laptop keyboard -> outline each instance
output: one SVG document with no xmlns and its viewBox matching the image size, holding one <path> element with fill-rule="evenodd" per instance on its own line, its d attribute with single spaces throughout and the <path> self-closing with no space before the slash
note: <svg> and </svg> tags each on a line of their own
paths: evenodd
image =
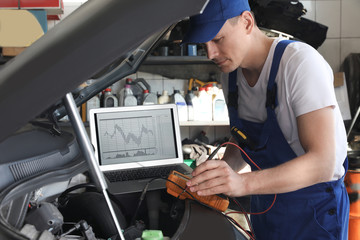
<svg viewBox="0 0 360 240">
<path fill-rule="evenodd" d="M 149 167 L 143 168 L 134 169 L 122 170 L 110 171 L 104 172 L 105 176 L 107 177 L 110 182 L 117 182 L 122 181 L 137 180 L 154 178 L 159 177 L 163 177 L 167 178 L 169 174 L 172 170 L 175 170 L 181 172 L 182 168 L 178 165 L 172 165 L 170 166 Z"/>
</svg>

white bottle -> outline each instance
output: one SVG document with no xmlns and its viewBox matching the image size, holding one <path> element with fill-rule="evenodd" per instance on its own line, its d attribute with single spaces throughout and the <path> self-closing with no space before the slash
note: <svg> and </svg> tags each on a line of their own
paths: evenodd
<svg viewBox="0 0 360 240">
<path fill-rule="evenodd" d="M 107 88 L 105 89 L 104 102 L 104 107 L 117 107 L 118 105 L 118 100 L 115 95 L 114 96 L 111 92 L 111 88 Z"/>
<path fill-rule="evenodd" d="M 144 105 L 153 104 L 157 104 L 157 97 L 154 93 L 150 93 L 149 90 L 145 89 L 147 90 L 143 90 L 143 94 L 142 103 Z"/>
<path fill-rule="evenodd" d="M 196 121 L 212 121 L 212 96 L 207 93 L 203 87 L 200 87 L 198 96 L 194 106 L 195 118 Z"/>
<path fill-rule="evenodd" d="M 225 121 L 229 120 L 229 118 L 227 106 L 225 100 L 224 95 L 222 90 L 221 91 L 220 89 L 213 100 L 213 121 Z"/>
<path fill-rule="evenodd" d="M 163 91 L 162 95 L 158 98 L 158 102 L 159 104 L 163 104 L 170 103 L 171 98 L 170 97 L 168 94 L 168 91 L 164 90 Z"/>
<path fill-rule="evenodd" d="M 125 90 L 126 90 L 124 85 L 124 88 L 121 89 L 119 93 L 119 106 L 124 106 Z M 126 78 L 125 86 L 126 84 L 131 85 L 132 81 L 132 79 L 130 78 Z"/>
<path fill-rule="evenodd" d="M 85 120 L 89 121 L 90 120 L 89 113 L 90 109 L 99 108 L 100 108 L 100 97 L 99 99 L 98 95 L 96 95 L 90 99 L 86 102 L 86 113 L 87 119 Z"/>
<path fill-rule="evenodd" d="M 126 84 L 125 87 L 124 105 L 125 106 L 136 106 L 137 104 L 137 99 L 133 94 L 131 90 L 131 86 L 128 84 Z"/>
<path fill-rule="evenodd" d="M 177 107 L 178 111 L 179 119 L 179 121 L 187 121 L 188 119 L 187 105 L 185 100 L 183 96 L 180 94 L 179 90 L 174 90 L 174 93 L 172 99 L 173 99 L 173 103 L 175 103 Z"/>
<path fill-rule="evenodd" d="M 188 115 L 188 121 L 193 121 L 194 119 L 194 110 L 193 101 L 195 97 L 194 92 L 193 94 L 193 90 L 188 90 L 188 92 L 185 96 L 185 100 L 187 105 Z"/>
</svg>

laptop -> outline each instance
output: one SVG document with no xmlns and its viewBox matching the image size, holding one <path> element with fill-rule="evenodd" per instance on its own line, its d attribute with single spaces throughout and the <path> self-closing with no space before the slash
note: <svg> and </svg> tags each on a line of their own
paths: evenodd
<svg viewBox="0 0 360 240">
<path fill-rule="evenodd" d="M 165 104 L 163 105 L 145 105 L 91 109 L 89 112 L 90 121 L 89 119 L 91 141 L 95 150 L 95 154 L 101 171 L 103 172 L 108 184 L 108 190 L 113 194 L 121 194 L 135 192 L 141 192 L 149 181 L 154 178 L 161 177 L 167 177 L 171 170 L 175 170 L 187 175 L 191 174 L 192 169 L 184 163 L 180 133 L 180 129 L 176 104 Z M 166 179 L 155 179 L 149 185 L 148 190 L 160 189 L 165 188 Z"/>
</svg>

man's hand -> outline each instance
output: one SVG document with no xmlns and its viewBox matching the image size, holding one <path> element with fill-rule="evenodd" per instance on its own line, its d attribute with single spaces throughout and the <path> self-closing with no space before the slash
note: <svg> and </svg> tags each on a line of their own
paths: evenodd
<svg viewBox="0 0 360 240">
<path fill-rule="evenodd" d="M 241 196 L 244 192 L 242 187 L 243 183 L 241 174 L 236 173 L 225 161 L 217 160 L 208 160 L 197 167 L 192 173 L 193 177 L 190 181 L 187 182 L 187 186 L 190 187 L 190 192 L 197 192 L 198 195 L 203 196 L 223 193 L 229 196 Z"/>
</svg>

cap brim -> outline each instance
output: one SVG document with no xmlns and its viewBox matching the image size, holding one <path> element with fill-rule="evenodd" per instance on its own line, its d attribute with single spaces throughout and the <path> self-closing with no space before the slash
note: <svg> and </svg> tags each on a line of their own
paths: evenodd
<svg viewBox="0 0 360 240">
<path fill-rule="evenodd" d="M 213 39 L 218 33 L 224 24 L 225 24 L 226 20 L 222 20 L 224 21 L 219 21 L 203 24 L 193 25 L 191 26 L 183 39 L 182 43 L 204 43 L 209 41 Z"/>
</svg>

